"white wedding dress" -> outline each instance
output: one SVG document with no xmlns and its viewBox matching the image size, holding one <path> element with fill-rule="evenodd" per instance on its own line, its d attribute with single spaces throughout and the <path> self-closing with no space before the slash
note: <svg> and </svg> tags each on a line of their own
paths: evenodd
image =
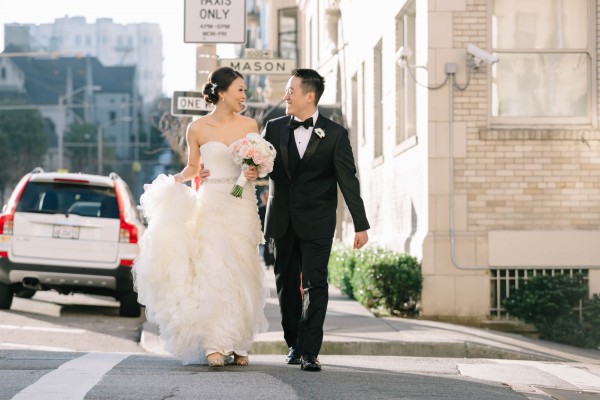
<svg viewBox="0 0 600 400">
<path fill-rule="evenodd" d="M 245 183 L 242 198 L 233 197 L 230 192 L 242 169 L 231 160 L 230 147 L 220 142 L 208 142 L 201 146 L 202 161 L 212 175 L 202 185 L 198 192 L 186 185 L 175 182 L 172 176 L 161 175 L 146 187 L 140 201 L 149 224 L 140 241 L 140 252 L 133 266 L 134 282 L 140 304 L 145 305 L 148 320 L 158 324 L 160 336 L 166 350 L 182 360 L 183 364 L 206 363 L 206 355 L 216 351 L 225 354 L 247 355 L 256 333 L 267 330 L 267 323 L 264 313 L 267 291 L 263 282 L 263 272 L 259 262 L 258 245 L 264 242 L 258 212 L 254 185 L 250 182 Z"/>
</svg>

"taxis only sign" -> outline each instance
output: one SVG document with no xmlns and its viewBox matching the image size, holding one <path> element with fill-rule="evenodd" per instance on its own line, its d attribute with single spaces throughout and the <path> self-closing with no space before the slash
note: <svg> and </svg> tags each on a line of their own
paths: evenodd
<svg viewBox="0 0 600 400">
<path fill-rule="evenodd" d="M 185 0 L 184 27 L 184 42 L 189 43 L 246 43 L 246 0 Z"/>
</svg>

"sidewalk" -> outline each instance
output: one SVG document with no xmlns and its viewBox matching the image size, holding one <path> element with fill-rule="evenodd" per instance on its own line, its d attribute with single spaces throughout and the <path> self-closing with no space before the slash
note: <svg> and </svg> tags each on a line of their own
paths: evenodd
<svg viewBox="0 0 600 400">
<path fill-rule="evenodd" d="M 509 359 L 540 361 L 567 361 L 600 364 L 600 351 L 569 346 L 529 338 L 525 336 L 432 321 L 396 318 L 376 318 L 370 312 L 357 302 L 349 299 L 334 287 L 330 287 L 330 296 L 327 315 L 324 328 L 325 333 L 321 354 L 356 355 L 375 355 L 433 357 Z M 265 272 L 265 284 L 270 288 L 270 297 L 267 301 L 265 313 L 269 323 L 269 330 L 258 335 L 252 349 L 253 354 L 287 354 L 287 349 L 281 329 L 278 303 L 272 269 Z M 145 350 L 157 354 L 167 354 L 162 348 L 155 324 L 144 322 L 140 343 Z"/>
</svg>

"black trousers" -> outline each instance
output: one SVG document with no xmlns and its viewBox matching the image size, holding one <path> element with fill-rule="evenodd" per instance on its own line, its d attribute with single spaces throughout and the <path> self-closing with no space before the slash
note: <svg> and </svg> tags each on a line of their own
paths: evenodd
<svg viewBox="0 0 600 400">
<path fill-rule="evenodd" d="M 323 329 L 328 301 L 327 265 L 331 251 L 333 239 L 303 240 L 299 238 L 290 223 L 287 233 L 283 238 L 274 240 L 274 247 L 275 259 L 274 270 L 285 341 L 289 347 L 296 347 L 300 355 L 306 355 L 318 356 L 323 340 Z"/>
</svg>

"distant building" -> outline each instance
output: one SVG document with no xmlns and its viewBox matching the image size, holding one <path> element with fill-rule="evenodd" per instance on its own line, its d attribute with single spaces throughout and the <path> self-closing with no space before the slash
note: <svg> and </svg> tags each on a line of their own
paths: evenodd
<svg viewBox="0 0 600 400">
<path fill-rule="evenodd" d="M 54 126 L 54 135 L 49 138 L 49 150 L 44 167 L 50 170 L 59 169 L 58 152 L 58 138 L 62 129 L 62 137 L 74 122 L 103 126 L 105 145 L 113 147 L 117 158 L 123 160 L 133 160 L 135 155 L 136 140 L 139 129 L 140 101 L 135 78 L 135 67 L 105 67 L 94 57 L 40 57 L 18 56 L 14 46 L 8 46 L 0 59 L 0 98 L 14 98 L 17 94 L 30 105 L 36 106 L 44 118 L 50 120 Z M 69 143 L 63 145 L 63 168 L 70 169 L 69 156 Z M 117 170 L 118 165 L 106 165 L 111 170 Z M 61 96 L 63 101 L 63 107 L 59 106 Z"/>
<path fill-rule="evenodd" d="M 60 56 L 79 57 L 91 56 L 97 58 L 102 65 L 109 66 L 136 66 L 136 81 L 144 104 L 148 104 L 162 96 L 162 82 L 163 78 L 162 63 L 162 35 L 159 25 L 153 23 L 119 24 L 114 23 L 111 18 L 98 18 L 95 23 L 87 23 L 85 18 L 80 16 L 70 17 L 56 18 L 53 23 L 39 24 L 22 24 L 14 23 L 5 25 L 5 48 L 12 45 L 24 52 L 43 53 L 56 53 Z"/>
</svg>

